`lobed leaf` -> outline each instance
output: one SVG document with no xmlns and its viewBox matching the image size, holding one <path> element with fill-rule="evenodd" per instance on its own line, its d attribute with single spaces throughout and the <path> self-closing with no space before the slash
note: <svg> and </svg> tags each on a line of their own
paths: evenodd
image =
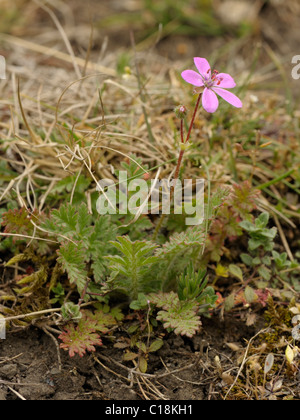
<svg viewBox="0 0 300 420">
<path fill-rule="evenodd" d="M 198 332 L 202 324 L 199 315 L 197 315 L 199 307 L 198 304 L 192 301 L 181 302 L 177 294 L 173 292 L 165 293 L 160 292 L 156 294 L 153 293 L 149 295 L 150 302 L 163 309 L 157 313 L 157 320 L 162 321 L 165 329 L 171 328 L 178 335 L 184 335 L 191 338 Z"/>
<path fill-rule="evenodd" d="M 84 248 L 79 244 L 77 245 L 71 242 L 66 242 L 68 243 L 63 244 L 57 252 L 59 256 L 57 260 L 61 265 L 63 270 L 67 272 L 71 284 L 76 284 L 78 289 L 81 294 L 86 284 L 87 278 L 87 273 L 85 261 L 86 257 L 86 252 Z"/>
<path fill-rule="evenodd" d="M 94 352 L 96 345 L 102 346 L 102 341 L 98 333 L 106 334 L 109 330 L 109 327 L 114 325 L 117 323 L 117 319 L 121 318 L 119 310 L 111 310 L 107 304 L 103 306 L 98 306 L 98 310 L 94 313 L 90 311 L 81 311 L 81 318 L 79 318 L 78 324 L 71 323 L 65 327 L 65 331 L 60 334 L 59 338 L 62 342 L 59 346 L 69 352 L 70 357 L 72 357 L 77 353 L 82 357 L 87 351 Z"/>
</svg>

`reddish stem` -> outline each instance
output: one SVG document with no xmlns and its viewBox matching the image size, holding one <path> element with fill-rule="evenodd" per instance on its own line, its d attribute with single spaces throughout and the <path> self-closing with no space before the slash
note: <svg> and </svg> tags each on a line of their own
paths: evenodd
<svg viewBox="0 0 300 420">
<path fill-rule="evenodd" d="M 187 143 L 190 137 L 190 136 L 193 126 L 196 115 L 200 102 L 202 95 L 202 93 L 200 93 L 198 97 L 197 101 L 192 118 L 189 129 L 185 143 Z"/>
<path fill-rule="evenodd" d="M 181 120 L 181 128 L 180 126 L 181 134 L 181 143 L 185 145 L 188 141 L 190 137 L 194 122 L 196 115 L 200 102 L 202 95 L 202 93 L 200 93 L 197 100 L 188 132 L 187 136 L 185 141 L 184 142 L 183 127 L 183 120 Z M 175 185 L 178 178 L 180 169 L 185 151 L 183 147 L 180 151 L 177 164 L 174 175 L 173 181 L 175 181 L 171 190 L 170 195 L 170 200 L 172 200 L 175 190 Z M 160 219 L 155 229 L 153 237 L 153 240 L 155 240 L 159 232 L 165 217 L 165 214 L 163 214 Z"/>
<path fill-rule="evenodd" d="M 175 172 L 173 180 L 176 181 L 178 178 L 179 177 L 179 173 L 181 165 L 185 150 L 181 150 L 179 156 Z"/>
<path fill-rule="evenodd" d="M 184 139 L 183 124 L 183 119 L 181 119 L 181 124 L 180 128 L 181 134 L 181 142 L 184 143 Z"/>
<path fill-rule="evenodd" d="M 190 125 L 188 133 L 185 141 L 184 142 L 183 133 L 183 120 L 181 120 L 181 139 L 182 143 L 186 144 L 188 141 L 190 137 L 194 122 L 200 102 L 202 95 L 202 93 L 200 93 L 197 100 Z M 185 150 L 181 150 L 179 156 L 175 172 L 173 180 L 176 181 L 178 178 L 180 169 L 184 154 Z"/>
</svg>

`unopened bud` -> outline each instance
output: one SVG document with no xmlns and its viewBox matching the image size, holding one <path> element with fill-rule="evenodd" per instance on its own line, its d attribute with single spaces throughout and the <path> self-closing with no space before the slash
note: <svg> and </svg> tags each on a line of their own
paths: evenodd
<svg viewBox="0 0 300 420">
<path fill-rule="evenodd" d="M 176 115 L 179 119 L 184 119 L 186 116 L 188 112 L 186 107 L 184 105 L 180 105 L 176 107 L 174 111 Z"/>
</svg>

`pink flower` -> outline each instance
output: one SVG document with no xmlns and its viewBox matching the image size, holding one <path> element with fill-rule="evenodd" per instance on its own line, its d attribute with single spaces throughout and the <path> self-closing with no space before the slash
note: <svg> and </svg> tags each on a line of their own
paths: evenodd
<svg viewBox="0 0 300 420">
<path fill-rule="evenodd" d="M 241 108 L 243 105 L 240 99 L 236 95 L 224 89 L 234 88 L 236 84 L 233 78 L 228 73 L 220 73 L 216 71 L 211 72 L 211 68 L 208 62 L 205 58 L 195 57 L 194 61 L 199 73 L 193 70 L 186 70 L 182 72 L 181 77 L 187 82 L 197 87 L 205 87 L 202 96 L 202 103 L 203 107 L 207 112 L 212 113 L 216 111 L 219 105 L 217 94 L 229 103 L 237 108 Z"/>
</svg>

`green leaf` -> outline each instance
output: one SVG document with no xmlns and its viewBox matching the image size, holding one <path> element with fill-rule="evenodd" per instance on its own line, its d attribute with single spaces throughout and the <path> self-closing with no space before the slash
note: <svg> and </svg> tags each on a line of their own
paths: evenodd
<svg viewBox="0 0 300 420">
<path fill-rule="evenodd" d="M 116 321 L 122 321 L 124 319 L 124 315 L 121 310 L 120 308 L 116 307 L 115 307 L 111 309 L 110 310 L 111 315 L 115 318 Z"/>
<path fill-rule="evenodd" d="M 248 254 L 243 253 L 243 254 L 240 255 L 241 258 L 244 264 L 246 264 L 246 265 L 251 267 L 253 264 L 253 258 Z"/>
<path fill-rule="evenodd" d="M 42 225 L 43 228 L 58 235 L 58 239 L 61 240 L 61 235 L 67 236 L 67 237 L 78 241 L 82 241 L 87 248 L 93 231 L 91 224 L 92 216 L 90 215 L 86 204 L 83 203 L 79 206 L 69 204 L 65 204 L 61 205 L 59 209 L 53 210 L 49 218 Z"/>
<path fill-rule="evenodd" d="M 182 254 L 195 247 L 199 248 L 204 245 L 206 236 L 205 232 L 205 228 L 202 224 L 198 226 L 192 226 L 186 229 L 186 231 L 179 233 L 175 233 L 170 237 L 169 242 L 165 243 L 162 248 L 161 248 L 156 251 L 156 255 L 164 258 L 169 257 L 182 256 Z"/>
<path fill-rule="evenodd" d="M 274 244 L 273 240 L 277 234 L 277 228 L 273 226 L 270 230 L 266 227 L 268 223 L 269 219 L 269 213 L 263 213 L 256 219 L 254 224 L 249 221 L 242 221 L 239 225 L 249 233 L 250 237 L 248 244 L 249 251 L 254 251 L 261 247 L 266 251 L 272 251 Z"/>
<path fill-rule="evenodd" d="M 138 295 L 138 299 L 131 302 L 130 304 L 130 308 L 134 310 L 139 310 L 147 308 L 148 304 L 148 299 L 146 295 L 142 293 L 139 293 Z"/>
<path fill-rule="evenodd" d="M 129 352 L 125 352 L 123 356 L 123 361 L 130 361 L 135 360 L 138 356 L 138 354 L 136 353 L 131 352 L 127 351 Z"/>
<path fill-rule="evenodd" d="M 245 289 L 244 294 L 245 298 L 248 303 L 251 303 L 257 300 L 257 296 L 253 288 L 249 286 L 248 285 Z"/>
<path fill-rule="evenodd" d="M 261 214 L 260 215 L 256 220 L 256 226 L 264 228 L 265 227 L 266 227 L 269 221 L 269 213 L 265 212 Z"/>
<path fill-rule="evenodd" d="M 251 251 L 253 251 L 260 247 L 262 245 L 262 241 L 258 239 L 250 239 L 248 243 L 249 249 Z"/>
<path fill-rule="evenodd" d="M 100 332 L 104 334 L 108 332 L 108 327 L 112 326 L 117 324 L 116 320 L 112 313 L 111 312 L 105 313 L 104 310 L 100 310 L 98 309 L 93 315 L 93 313 L 89 311 L 85 311 L 87 317 L 92 320 L 96 321 L 95 324 L 95 330 Z"/>
<path fill-rule="evenodd" d="M 173 292 L 167 293 L 160 293 L 156 294 L 150 294 L 149 296 L 150 302 L 161 308 L 164 308 L 157 313 L 157 320 L 163 322 L 164 328 L 167 329 L 171 328 L 176 335 L 185 335 L 191 338 L 198 332 L 202 324 L 200 318 L 197 313 L 199 308 L 198 303 L 187 301 L 184 302 L 180 301 L 177 294 Z"/>
<path fill-rule="evenodd" d="M 151 343 L 151 344 L 148 351 L 151 352 L 155 352 L 159 350 L 164 345 L 164 341 L 160 339 L 158 339 Z"/>
<path fill-rule="evenodd" d="M 51 215 L 52 219 L 56 226 L 55 230 L 59 233 L 67 234 L 67 233 L 76 231 L 77 220 L 77 216 L 75 207 L 68 204 L 64 205 L 62 205 L 59 210 L 53 210 Z M 62 232 L 59 230 L 62 229 Z"/>
<path fill-rule="evenodd" d="M 239 223 L 239 225 L 245 230 L 249 232 L 251 232 L 255 230 L 255 228 L 251 222 L 246 220 Z"/>
<path fill-rule="evenodd" d="M 260 257 L 256 257 L 251 261 L 253 261 L 253 265 L 256 266 L 261 264 L 262 262 L 261 258 Z"/>
<path fill-rule="evenodd" d="M 92 232 L 88 239 L 88 252 L 92 261 L 92 266 L 94 278 L 95 282 L 102 282 L 107 277 L 108 273 L 108 261 L 105 257 L 110 254 L 114 254 L 114 247 L 111 242 L 113 240 L 116 238 L 117 228 L 112 223 L 111 219 L 109 215 L 101 215 L 95 222 L 95 224 L 92 229 Z"/>
<path fill-rule="evenodd" d="M 264 255 L 266 256 L 262 257 L 262 263 L 266 265 L 266 266 L 270 266 L 271 264 L 271 257 L 268 255 Z"/>
<path fill-rule="evenodd" d="M 66 302 L 66 303 L 62 305 L 61 309 L 62 315 L 64 320 L 78 320 L 82 318 L 82 313 L 81 313 L 79 305 L 75 304 L 72 302 Z"/>
<path fill-rule="evenodd" d="M 185 269 L 183 273 L 180 277 L 178 283 L 178 295 L 180 300 L 189 300 L 196 299 L 198 302 L 201 301 L 201 296 L 204 289 L 207 283 L 207 280 L 205 280 L 206 273 L 206 269 L 201 270 L 197 273 L 194 271 L 193 264 L 190 264 L 187 269 Z"/>
<path fill-rule="evenodd" d="M 290 267 L 292 262 L 287 259 L 287 253 L 285 252 L 281 254 L 275 251 L 272 251 L 272 255 L 276 265 L 276 267 L 278 270 L 282 270 Z"/>
<path fill-rule="evenodd" d="M 109 267 L 111 271 L 111 277 L 110 282 L 123 289 L 129 295 L 132 300 L 138 300 L 138 294 L 146 292 L 152 289 L 151 276 L 153 279 L 152 265 L 158 261 L 158 257 L 151 255 L 156 247 L 156 245 L 151 242 L 143 241 L 136 241 L 132 242 L 128 237 L 124 236 L 125 237 L 118 237 L 119 240 L 111 243 L 124 255 L 106 256 L 109 261 Z"/>
<path fill-rule="evenodd" d="M 76 284 L 80 294 L 82 292 L 86 284 L 87 278 L 87 273 L 85 261 L 86 256 L 86 252 L 84 248 L 79 244 L 77 245 L 71 242 L 66 242 L 68 243 L 63 244 L 58 251 L 58 261 L 61 265 L 63 270 L 66 271 L 71 284 Z"/>
<path fill-rule="evenodd" d="M 65 192 L 69 193 L 73 190 L 76 179 L 77 179 L 76 188 L 75 191 L 76 191 L 82 194 L 86 191 L 89 186 L 92 180 L 85 178 L 85 176 L 81 175 L 77 178 L 77 175 L 72 175 L 74 176 L 69 176 L 65 178 L 58 182 L 57 183 L 51 191 L 51 194 L 56 193 L 61 193 L 65 191 Z"/>
<path fill-rule="evenodd" d="M 82 204 L 79 208 L 78 210 L 77 221 L 77 230 L 80 238 L 88 240 L 92 230 L 91 227 L 91 221 L 92 217 L 89 213 L 86 205 Z"/>
<path fill-rule="evenodd" d="M 148 364 L 146 359 L 142 356 L 141 355 L 138 362 L 138 366 L 141 373 L 145 373 L 147 372 Z"/>
<path fill-rule="evenodd" d="M 267 281 L 269 281 L 271 278 L 271 273 L 270 269 L 266 267 L 263 265 L 258 268 L 258 272 L 263 279 Z"/>
<path fill-rule="evenodd" d="M 147 349 L 146 344 L 140 341 L 136 343 L 136 347 L 144 353 L 147 353 Z"/>
<path fill-rule="evenodd" d="M 224 304 L 225 311 L 229 311 L 230 310 L 234 307 L 235 301 L 235 294 L 233 293 L 231 294 L 227 297 L 226 298 Z"/>
<path fill-rule="evenodd" d="M 230 264 L 229 267 L 229 271 L 233 276 L 237 278 L 242 282 L 243 282 L 243 274 L 241 269 L 238 265 L 232 264 Z"/>
</svg>

